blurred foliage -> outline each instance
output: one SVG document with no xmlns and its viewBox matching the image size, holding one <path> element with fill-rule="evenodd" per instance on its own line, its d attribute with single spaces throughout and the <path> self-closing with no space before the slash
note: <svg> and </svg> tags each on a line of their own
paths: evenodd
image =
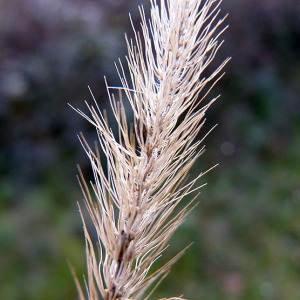
<svg viewBox="0 0 300 300">
<path fill-rule="evenodd" d="M 227 40 L 216 59 L 232 56 L 232 60 L 226 68 L 226 75 L 216 87 L 214 94 L 222 93 L 222 97 L 212 108 L 207 117 L 207 130 L 216 123 L 220 124 L 206 140 L 207 150 L 193 170 L 195 175 L 219 162 L 218 167 L 206 175 L 200 183 L 207 182 L 199 198 L 200 202 L 172 240 L 166 256 L 174 254 L 192 241 L 192 245 L 174 267 L 157 292 L 159 297 L 184 294 L 188 299 L 243 299 L 248 300 L 267 299 L 300 299 L 300 137 L 298 133 L 300 129 L 300 2 L 296 0 L 224 0 L 222 6 L 222 12 L 229 12 L 228 22 L 230 26 L 223 36 Z M 76 299 L 77 294 L 68 263 L 74 266 L 79 277 L 85 272 L 84 244 L 80 219 L 76 203 L 82 199 L 76 180 L 76 162 L 88 173 L 88 162 L 75 135 L 82 130 L 90 141 L 96 138 L 92 128 L 67 106 L 68 101 L 74 106 L 84 108 L 83 100 L 90 100 L 87 85 L 91 87 L 102 108 L 108 107 L 103 78 L 106 74 L 111 85 L 119 85 L 113 62 L 126 54 L 123 32 L 131 33 L 127 12 L 132 12 L 133 22 L 139 24 L 137 5 L 143 1 L 101 0 L 13 0 L 0 2 L 0 236 L 0 299 Z"/>
</svg>

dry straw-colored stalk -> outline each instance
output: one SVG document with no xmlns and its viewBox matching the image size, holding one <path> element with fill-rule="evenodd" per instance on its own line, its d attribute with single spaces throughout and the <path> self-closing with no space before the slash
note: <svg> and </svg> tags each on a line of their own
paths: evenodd
<svg viewBox="0 0 300 300">
<path fill-rule="evenodd" d="M 148 21 L 141 6 L 141 34 L 134 29 L 134 40 L 125 37 L 128 49 L 127 63 L 131 80 L 126 77 L 121 61 L 116 67 L 121 81 L 121 87 L 107 87 L 112 110 L 118 127 L 118 134 L 114 134 L 108 124 L 106 116 L 99 109 L 95 100 L 95 106 L 87 104 L 89 114 L 76 110 L 94 126 L 98 133 L 100 149 L 92 149 L 81 134 L 80 140 L 90 160 L 94 177 L 91 192 L 80 171 L 80 180 L 86 207 L 97 233 L 98 241 L 93 242 L 82 214 L 86 242 L 87 274 L 84 292 L 76 278 L 80 299 L 128 300 L 149 299 L 149 287 L 167 274 L 171 264 L 179 257 L 175 258 L 158 270 L 148 273 L 154 262 L 160 257 L 173 233 L 183 220 L 190 208 L 189 204 L 175 212 L 175 209 L 183 198 L 199 188 L 193 186 L 203 173 L 188 182 L 183 182 L 192 166 L 204 149 L 199 148 L 201 141 L 194 141 L 204 122 L 204 114 L 215 99 L 203 106 L 202 101 L 220 77 L 227 59 L 206 78 L 203 73 L 214 58 L 221 44 L 217 41 L 224 28 L 222 24 L 224 19 L 219 19 L 219 0 L 161 0 L 158 5 L 157 0 L 151 0 L 151 17 Z M 123 103 L 124 97 L 130 104 L 134 118 L 133 124 L 129 126 Z M 107 157 L 107 167 L 105 172 L 101 164 L 100 151 Z"/>
</svg>

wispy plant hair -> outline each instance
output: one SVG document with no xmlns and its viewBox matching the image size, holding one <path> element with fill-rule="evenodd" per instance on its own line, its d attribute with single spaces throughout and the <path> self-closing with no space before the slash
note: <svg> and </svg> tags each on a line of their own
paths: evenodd
<svg viewBox="0 0 300 300">
<path fill-rule="evenodd" d="M 101 112 L 95 99 L 94 105 L 87 104 L 89 114 L 76 110 L 96 128 L 99 140 L 95 150 L 86 141 L 82 134 L 80 140 L 91 163 L 94 179 L 90 187 L 84 179 L 81 170 L 79 177 L 87 210 L 97 234 L 96 243 L 91 237 L 82 213 L 86 244 L 87 276 L 85 283 L 86 292 L 76 280 L 81 300 L 86 299 L 122 300 L 129 299 L 148 299 L 150 295 L 149 288 L 165 276 L 176 257 L 156 271 L 152 271 L 152 265 L 161 255 L 167 246 L 171 236 L 184 219 L 191 207 L 189 202 L 180 210 L 174 210 L 185 196 L 200 188 L 195 184 L 202 174 L 189 181 L 185 181 L 189 171 L 203 151 L 200 145 L 203 140 L 195 140 L 204 122 L 205 113 L 215 99 L 203 104 L 203 100 L 222 75 L 221 71 L 228 59 L 223 62 L 212 73 L 203 77 L 222 43 L 218 43 L 219 36 L 226 29 L 223 25 L 224 18 L 219 17 L 220 0 L 161 0 L 158 5 L 157 0 L 151 0 L 151 18 L 147 20 L 143 7 L 139 7 L 141 18 L 141 33 L 134 29 L 134 39 L 126 38 L 128 53 L 126 59 L 129 77 L 120 60 L 116 65 L 121 83 L 121 87 L 110 87 L 107 83 L 107 89 L 112 110 L 119 131 L 115 135 L 108 124 L 106 114 Z M 129 124 L 126 114 L 124 100 L 130 104 L 134 116 L 133 124 Z M 106 156 L 107 166 L 105 170 L 102 165 L 100 154 Z"/>
</svg>

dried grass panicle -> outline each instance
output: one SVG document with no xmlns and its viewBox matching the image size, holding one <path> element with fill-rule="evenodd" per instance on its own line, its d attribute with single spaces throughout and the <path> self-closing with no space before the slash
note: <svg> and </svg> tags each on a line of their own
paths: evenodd
<svg viewBox="0 0 300 300">
<path fill-rule="evenodd" d="M 202 100 L 222 75 L 221 71 L 228 59 L 207 77 L 203 77 L 203 72 L 214 58 L 221 44 L 217 40 L 224 30 L 223 19 L 219 19 L 219 6 L 221 1 L 213 0 L 161 0 L 159 4 L 155 0 L 151 0 L 151 17 L 148 21 L 141 6 L 141 34 L 134 29 L 134 39 L 126 38 L 128 50 L 127 63 L 131 79 L 126 77 L 121 61 L 116 65 L 121 82 L 121 87 L 107 87 L 113 113 L 118 126 L 118 135 L 114 135 L 108 124 L 106 116 L 99 109 L 95 100 L 95 106 L 87 104 L 89 114 L 76 110 L 85 118 L 96 127 L 99 139 L 100 150 L 91 148 L 81 134 L 80 140 L 90 160 L 94 177 L 91 190 L 80 172 L 80 180 L 86 207 L 96 230 L 98 242 L 93 242 L 82 215 L 86 242 L 87 276 L 85 283 L 86 293 L 82 290 L 77 279 L 77 284 L 81 299 L 101 299 L 107 300 L 146 299 L 145 292 L 156 281 L 160 281 L 168 272 L 176 257 L 160 269 L 148 275 L 153 264 L 161 255 L 173 233 L 183 220 L 190 208 L 189 204 L 178 212 L 173 211 L 183 197 L 198 189 L 194 185 L 201 175 L 187 183 L 183 181 L 192 166 L 203 150 L 199 146 L 202 141 L 194 141 L 203 124 L 206 111 L 215 99 L 202 106 Z M 123 101 L 124 97 L 129 102 L 134 116 L 134 124 L 128 124 Z M 103 170 L 100 157 L 101 150 L 107 158 L 107 172 Z M 198 99 L 201 92 L 203 97 Z"/>
</svg>

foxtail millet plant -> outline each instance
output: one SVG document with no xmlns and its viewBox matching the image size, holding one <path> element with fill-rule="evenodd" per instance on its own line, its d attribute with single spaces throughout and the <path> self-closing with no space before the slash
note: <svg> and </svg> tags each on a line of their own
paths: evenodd
<svg viewBox="0 0 300 300">
<path fill-rule="evenodd" d="M 155 287 L 168 272 L 171 265 L 181 253 L 158 270 L 152 272 L 152 266 L 165 249 L 171 236 L 184 219 L 191 207 L 190 202 L 180 209 L 174 210 L 185 196 L 200 188 L 194 185 L 203 173 L 186 183 L 186 176 L 194 163 L 204 150 L 200 147 L 201 141 L 194 141 L 203 125 L 206 111 L 217 98 L 213 99 L 207 104 L 202 104 L 204 99 L 221 76 L 221 71 L 228 58 L 206 78 L 203 73 L 214 58 L 222 42 L 218 42 L 219 35 L 226 29 L 223 25 L 224 18 L 219 17 L 220 0 L 161 0 L 158 5 L 157 0 L 151 0 L 151 17 L 147 21 L 143 7 L 140 7 L 141 23 L 141 33 L 134 29 L 134 39 L 126 38 L 128 53 L 126 60 L 130 76 L 128 77 L 120 60 L 116 67 L 121 83 L 121 87 L 107 87 L 110 103 L 119 132 L 115 135 L 108 124 L 106 114 L 101 112 L 95 100 L 95 106 L 87 104 L 89 115 L 77 109 L 78 113 L 88 120 L 97 130 L 99 141 L 94 151 L 89 145 L 82 134 L 80 140 L 91 163 L 94 179 L 90 189 L 80 172 L 79 179 L 84 196 L 85 204 L 98 238 L 96 242 L 92 240 L 82 213 L 83 224 L 86 243 L 87 277 L 85 281 L 85 292 L 76 278 L 77 286 L 81 300 L 86 299 L 94 300 L 101 299 L 108 300 L 149 299 L 151 285 Z M 133 124 L 129 124 L 124 107 L 124 100 L 129 102 L 134 116 Z M 107 161 L 107 170 L 102 167 L 100 153 L 104 153 Z"/>
</svg>

